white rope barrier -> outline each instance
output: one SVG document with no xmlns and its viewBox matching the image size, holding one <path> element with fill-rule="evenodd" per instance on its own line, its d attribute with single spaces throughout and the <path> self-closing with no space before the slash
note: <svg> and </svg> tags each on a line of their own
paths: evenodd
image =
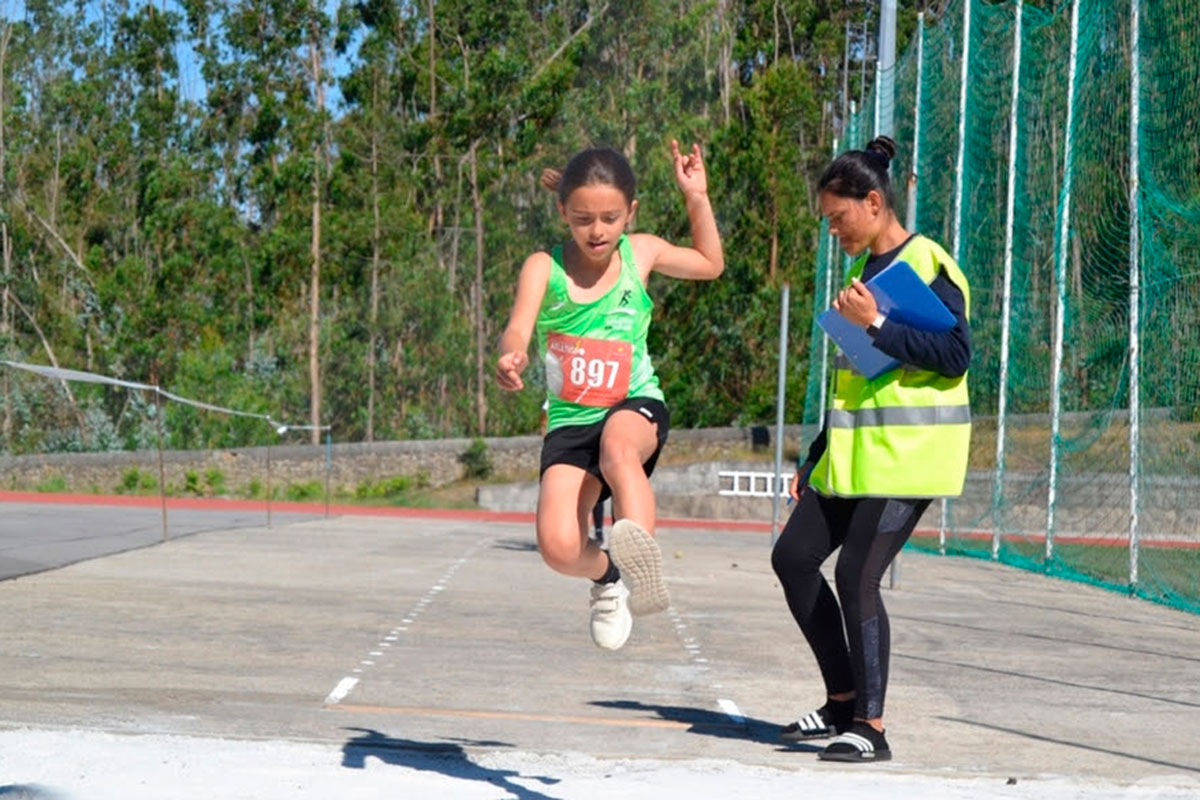
<svg viewBox="0 0 1200 800">
<path fill-rule="evenodd" d="M 167 399 L 200 409 L 240 417 L 260 419 L 269 424 L 276 433 L 282 435 L 290 431 L 330 431 L 330 425 L 316 426 L 281 422 L 265 414 L 237 410 L 204 402 L 181 396 L 154 385 L 119 379 L 84 371 L 4 360 L 0 360 L 0 364 L 16 369 L 27 371 L 51 379 L 103 384 L 138 390 L 153 391 Z"/>
</svg>

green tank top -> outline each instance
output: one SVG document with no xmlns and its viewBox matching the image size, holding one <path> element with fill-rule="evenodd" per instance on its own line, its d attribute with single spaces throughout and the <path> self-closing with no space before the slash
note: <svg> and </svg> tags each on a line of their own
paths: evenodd
<svg viewBox="0 0 1200 800">
<path fill-rule="evenodd" d="M 567 426 L 591 424 L 602 420 L 609 408 L 623 397 L 647 397 L 665 401 L 647 351 L 646 341 L 653 305 L 635 265 L 631 243 L 625 234 L 617 242 L 621 265 L 617 282 L 604 296 L 590 303 L 575 303 L 570 297 L 561 244 L 552 250 L 549 280 L 536 323 L 538 350 L 545 366 L 548 389 L 547 431 Z M 627 377 L 628 389 L 622 392 Z M 601 404 L 591 404 L 597 398 Z"/>
</svg>

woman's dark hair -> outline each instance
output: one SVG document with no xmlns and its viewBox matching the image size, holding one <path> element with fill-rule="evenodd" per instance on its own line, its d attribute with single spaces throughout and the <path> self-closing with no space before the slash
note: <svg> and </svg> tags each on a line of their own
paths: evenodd
<svg viewBox="0 0 1200 800">
<path fill-rule="evenodd" d="M 895 207 L 888 167 L 897 150 L 896 141 L 886 136 L 880 136 L 871 141 L 864 150 L 852 150 L 839 155 L 826 169 L 819 179 L 818 192 L 827 191 L 836 196 L 862 200 L 873 190 L 879 192 L 888 208 Z"/>
<path fill-rule="evenodd" d="M 628 204 L 632 204 L 636 193 L 636 180 L 631 166 L 622 154 L 612 148 L 595 148 L 582 151 L 573 156 L 562 171 L 551 169 L 544 170 L 540 179 L 541 185 L 548 190 L 557 192 L 560 202 L 565 203 L 574 190 L 582 186 L 597 184 L 613 186 L 622 192 Z"/>
</svg>

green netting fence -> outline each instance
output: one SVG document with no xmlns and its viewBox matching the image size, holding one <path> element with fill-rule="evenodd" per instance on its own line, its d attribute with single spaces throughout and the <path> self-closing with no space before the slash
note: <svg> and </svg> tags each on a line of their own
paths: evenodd
<svg viewBox="0 0 1200 800">
<path fill-rule="evenodd" d="M 912 546 L 995 560 L 1130 593 L 1200 613 L 1200 4 L 1192 0 L 1070 0 L 1040 3 L 951 0 L 937 17 L 923 16 L 910 46 L 876 88 L 891 86 L 888 98 L 873 96 L 849 119 L 842 148 L 861 147 L 878 132 L 876 119 L 888 115 L 902 151 L 892 169 L 902 218 L 955 253 L 972 284 L 973 361 L 969 377 L 975 423 L 968 481 L 963 497 L 932 508 Z M 805 421 L 818 422 L 828 399 L 829 348 L 814 330 Z M 840 286 L 846 261 L 825 235 L 817 259 L 815 308 L 828 306 L 830 286 Z"/>
</svg>

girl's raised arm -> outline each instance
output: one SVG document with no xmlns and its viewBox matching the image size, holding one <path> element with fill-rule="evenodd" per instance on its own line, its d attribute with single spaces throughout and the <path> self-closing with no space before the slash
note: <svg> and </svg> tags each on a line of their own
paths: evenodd
<svg viewBox="0 0 1200 800">
<path fill-rule="evenodd" d="M 671 148 L 676 182 L 684 196 L 692 234 L 692 247 L 682 247 L 673 245 L 656 236 L 641 235 L 639 264 L 644 264 L 647 275 L 651 270 L 673 277 L 685 279 L 708 280 L 718 277 L 724 270 L 724 260 L 721 240 L 707 191 L 707 177 L 699 145 L 693 143 L 691 152 L 685 156 L 680 152 L 678 142 L 672 139 Z"/>
</svg>

